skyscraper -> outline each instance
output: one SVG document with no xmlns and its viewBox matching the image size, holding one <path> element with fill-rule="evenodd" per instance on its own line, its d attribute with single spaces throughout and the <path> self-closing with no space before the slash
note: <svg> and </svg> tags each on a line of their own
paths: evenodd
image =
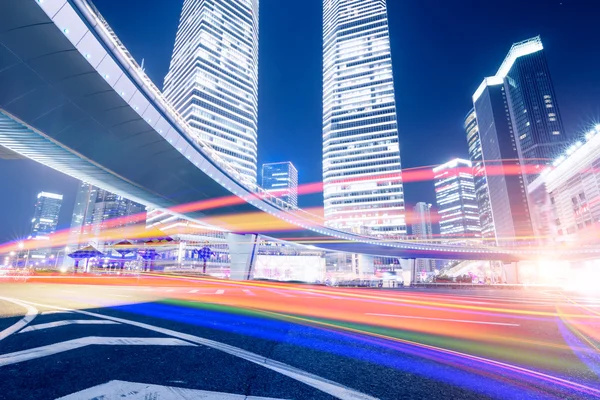
<svg viewBox="0 0 600 400">
<path fill-rule="evenodd" d="M 281 162 L 277 163 L 271 163 L 263 164 L 262 169 L 262 188 L 273 194 L 295 208 L 298 206 L 298 171 L 291 162 Z"/>
<path fill-rule="evenodd" d="M 30 238 L 35 239 L 47 239 L 49 235 L 55 232 L 58 224 L 58 220 L 63 198 L 62 194 L 58 194 L 46 192 L 40 192 L 37 196 L 37 200 L 35 205 Z"/>
<path fill-rule="evenodd" d="M 489 84 L 504 86 L 507 109 L 510 119 L 510 127 L 514 132 L 517 153 L 521 166 L 528 166 L 547 165 L 564 152 L 568 144 L 568 137 L 565 132 L 562 121 L 541 38 L 538 36 L 518 43 L 513 44 L 509 52 L 499 68 L 495 76 L 486 78 L 475 93 L 473 99 L 474 104 Z M 532 182 L 538 175 L 533 168 L 527 168 L 524 172 L 524 178 L 527 183 Z M 484 159 L 490 159 L 484 154 Z M 484 126 L 479 122 L 480 127 Z"/>
<path fill-rule="evenodd" d="M 431 219 L 430 211 L 432 205 L 422 202 L 418 202 L 413 209 L 412 235 L 417 239 L 429 240 L 433 238 Z"/>
<path fill-rule="evenodd" d="M 532 236 L 533 230 L 529 210 L 525 179 L 522 173 L 517 140 L 513 126 L 507 98 L 508 94 L 503 80 L 493 77 L 485 79 L 473 98 L 477 117 L 482 155 L 484 163 L 490 206 L 494 223 L 494 232 L 497 244 L 502 245 L 508 245 L 515 244 L 521 236 Z"/>
<path fill-rule="evenodd" d="M 165 78 L 164 91 L 166 98 L 190 125 L 199 139 L 211 145 L 225 161 L 229 163 L 251 183 L 257 184 L 257 127 L 258 105 L 258 60 L 259 0 L 184 0 L 169 71 Z"/>
<path fill-rule="evenodd" d="M 470 159 L 472 164 L 475 191 L 479 212 L 482 238 L 486 241 L 495 242 L 495 231 L 489 196 L 488 186 L 481 146 L 479 131 L 475 110 L 473 109 L 467 114 L 464 125 L 466 133 Z"/>
<path fill-rule="evenodd" d="M 405 212 L 391 55 L 386 4 L 386 0 L 323 0 L 323 161 L 324 209 L 326 224 L 334 228 L 380 236 L 396 236 L 406 234 Z"/>
<path fill-rule="evenodd" d="M 526 164 L 549 164 L 556 158 L 564 152 L 568 143 L 561 117 L 554 88 L 541 40 L 538 36 L 513 45 L 496 75 L 505 78 L 505 85 L 508 91 L 509 102 L 513 124 L 518 140 L 520 151 L 520 157 Z M 527 181 L 532 181 L 537 174 L 527 174 Z"/>
<path fill-rule="evenodd" d="M 432 205 L 422 202 L 418 202 L 413 209 L 412 224 L 412 234 L 417 242 L 424 242 L 431 243 L 433 236 L 431 217 L 431 209 Z M 435 260 L 421 259 L 417 259 L 415 262 L 416 268 L 418 272 L 431 272 L 435 267 Z"/>
<path fill-rule="evenodd" d="M 472 171 L 471 161 L 459 159 L 454 159 L 433 169 L 435 183 L 436 199 L 438 207 L 440 233 L 443 239 L 462 242 L 466 239 L 477 239 L 481 237 L 481 232 L 479 214 Z"/>
</svg>

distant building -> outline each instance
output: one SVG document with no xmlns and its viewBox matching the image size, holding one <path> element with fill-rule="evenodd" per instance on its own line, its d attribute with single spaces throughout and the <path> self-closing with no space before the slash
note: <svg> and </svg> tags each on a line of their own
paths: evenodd
<svg viewBox="0 0 600 400">
<path fill-rule="evenodd" d="M 73 248 L 90 243 L 101 248 L 106 244 L 103 235 L 110 229 L 121 230 L 117 236 L 111 238 L 114 242 L 123 239 L 133 239 L 132 234 L 129 228 L 135 225 L 145 223 L 145 216 L 133 220 L 128 217 L 145 213 L 145 207 L 142 205 L 84 182 L 81 182 L 77 193 L 70 231 L 69 247 Z"/>
<path fill-rule="evenodd" d="M 508 101 L 508 95 L 503 79 L 487 78 L 474 98 L 482 155 L 484 163 L 489 200 L 493 223 L 495 240 L 498 245 L 513 245 L 525 238 L 531 237 L 533 233 L 532 223 L 529 213 L 529 207 L 521 161 L 520 161 L 516 134 L 513 126 Z"/>
<path fill-rule="evenodd" d="M 164 81 L 164 95 L 192 129 L 196 137 L 208 144 L 251 185 L 257 184 L 257 132 L 258 114 L 259 0 L 184 0 L 170 66 Z"/>
<path fill-rule="evenodd" d="M 412 222 L 412 235 L 415 241 L 431 243 L 433 239 L 433 235 L 431 217 L 431 209 L 432 205 L 422 202 L 418 202 L 413 209 Z M 415 261 L 418 272 L 432 272 L 435 268 L 436 264 L 434 259 L 418 259 Z"/>
<path fill-rule="evenodd" d="M 472 164 L 475 192 L 479 211 L 480 225 L 482 230 L 481 234 L 485 243 L 495 244 L 495 231 L 489 195 L 487 179 L 481 145 L 479 130 L 476 117 L 475 110 L 473 109 L 467 114 L 464 125 L 466 133 L 470 159 Z"/>
<path fill-rule="evenodd" d="M 550 244 L 558 242 L 573 242 L 580 246 L 590 242 L 598 243 L 598 234 L 600 234 L 600 125 L 587 133 L 585 141 L 576 142 L 567 150 L 566 154 L 556 159 L 552 167 L 545 169 L 535 181 L 528 185 L 528 189 L 536 238 L 543 244 Z"/>
<path fill-rule="evenodd" d="M 58 223 L 59 215 L 64 195 L 46 192 L 40 192 L 37 196 L 37 200 L 35 205 L 30 238 L 42 240 L 47 239 L 49 235 L 53 234 L 56 230 Z"/>
<path fill-rule="evenodd" d="M 471 162 L 467 160 L 454 159 L 433 169 L 440 230 L 440 234 L 443 240 L 463 242 L 466 240 L 479 239 L 481 235 L 479 214 L 475 191 Z"/>
<path fill-rule="evenodd" d="M 278 163 L 271 163 L 263 164 L 262 169 L 262 188 L 289 204 L 294 208 L 298 208 L 298 171 L 291 162 L 282 162 Z"/>
<path fill-rule="evenodd" d="M 332 228 L 382 237 L 399 237 L 407 234 L 393 74 L 386 1 L 380 0 L 323 0 L 323 159 L 324 213 L 326 225 Z"/>
</svg>

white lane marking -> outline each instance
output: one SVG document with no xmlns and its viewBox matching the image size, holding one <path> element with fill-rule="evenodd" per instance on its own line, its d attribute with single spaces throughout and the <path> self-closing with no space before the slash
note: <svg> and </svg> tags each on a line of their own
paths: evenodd
<svg viewBox="0 0 600 400">
<path fill-rule="evenodd" d="M 222 290 L 217 290 L 215 293 L 215 294 L 220 295 L 224 294 L 225 292 L 225 290 L 220 289 Z"/>
<path fill-rule="evenodd" d="M 192 290 L 187 293 L 196 293 L 200 291 L 198 290 Z"/>
<path fill-rule="evenodd" d="M 71 313 L 71 311 L 53 310 L 48 310 L 50 311 L 45 311 L 40 314 L 43 315 L 60 314 L 67 313 Z"/>
<path fill-rule="evenodd" d="M 248 361 L 276 372 L 305 384 L 339 399 L 344 400 L 377 400 L 376 398 L 344 386 L 340 384 L 299 369 L 294 367 L 236 347 L 208 339 L 163 328 L 139 322 L 104 315 L 81 310 L 72 310 L 57 306 L 43 305 L 27 301 L 28 304 L 58 309 L 74 311 L 74 312 L 98 318 L 106 319 L 138 327 L 191 342 L 209 347 Z"/>
<path fill-rule="evenodd" d="M 129 295 L 113 294 L 112 295 L 114 296 L 127 298 L 131 298 L 133 296 Z"/>
<path fill-rule="evenodd" d="M 365 313 L 365 315 L 399 318 L 411 319 L 430 320 L 450 322 L 466 323 L 479 324 L 496 325 L 505 326 L 520 326 L 520 324 L 509 323 L 495 322 L 480 321 L 470 320 L 446 319 L 442 318 L 422 317 L 418 316 L 413 316 L 395 315 L 389 314 L 369 313 Z"/>
<path fill-rule="evenodd" d="M 55 400 L 82 400 L 105 399 L 139 400 L 154 399 L 185 400 L 195 399 L 216 400 L 283 400 L 271 398 L 250 396 L 190 389 L 140 383 L 113 380 L 104 384 L 89 388 Z"/>
<path fill-rule="evenodd" d="M 105 320 L 62 320 L 53 322 L 34 325 L 30 325 L 19 332 L 20 333 L 30 332 L 38 330 L 47 329 L 63 326 L 70 325 L 90 325 L 113 324 L 118 324 L 117 322 Z"/>
<path fill-rule="evenodd" d="M 256 294 L 254 294 L 251 290 L 245 289 L 242 290 L 246 295 L 251 296 L 256 296 Z"/>
<path fill-rule="evenodd" d="M 96 337 L 90 336 L 49 345 L 6 354 L 0 355 L 0 367 L 39 358 L 53 355 L 91 345 L 139 345 L 162 346 L 197 346 L 193 344 L 182 340 L 171 338 L 145 338 L 123 337 Z"/>
<path fill-rule="evenodd" d="M 297 296 L 293 295 L 286 293 L 286 292 L 273 289 L 266 289 L 266 290 L 279 295 L 286 297 L 295 297 Z"/>
<path fill-rule="evenodd" d="M 3 297 L 0 297 L 0 300 L 2 300 L 13 303 L 25 308 L 27 310 L 25 316 L 21 319 L 12 325 L 5 329 L 0 332 L 0 341 L 11 335 L 24 327 L 34 319 L 38 315 L 38 310 L 34 307 L 29 304 L 26 304 L 16 300 Z"/>
<path fill-rule="evenodd" d="M 172 289 L 167 289 L 166 292 L 173 292 L 176 290 Z"/>
</svg>

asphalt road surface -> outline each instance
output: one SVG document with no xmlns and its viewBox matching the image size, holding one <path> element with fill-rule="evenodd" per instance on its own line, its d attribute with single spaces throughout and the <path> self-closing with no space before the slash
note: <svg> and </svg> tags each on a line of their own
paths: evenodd
<svg viewBox="0 0 600 400">
<path fill-rule="evenodd" d="M 24 282 L 0 281 L 0 399 L 122 399 L 436 399 L 600 399 L 600 298 L 557 292 L 526 290 L 405 290 L 346 289 L 261 282 L 234 282 L 203 278 L 162 276 L 122 277 L 81 276 L 69 277 L 39 276 Z"/>
</svg>

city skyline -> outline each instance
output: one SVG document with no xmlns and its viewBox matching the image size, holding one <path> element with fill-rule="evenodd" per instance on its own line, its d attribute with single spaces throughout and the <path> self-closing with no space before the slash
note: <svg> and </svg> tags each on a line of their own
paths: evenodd
<svg viewBox="0 0 600 400">
<path fill-rule="evenodd" d="M 414 145 L 414 141 L 423 140 L 418 138 L 421 136 L 428 136 L 415 134 L 415 130 L 400 128 L 401 141 L 403 144 L 402 154 L 407 154 L 408 160 L 407 162 L 403 155 L 403 162 L 405 167 L 421 166 L 428 164 L 425 162 L 415 163 L 414 158 L 411 162 L 412 153 L 415 151 L 410 151 L 412 145 Z M 453 115 L 451 122 L 453 123 L 446 123 L 447 126 L 453 126 L 456 133 L 453 137 L 452 142 L 456 149 L 457 155 L 466 156 L 467 152 L 465 143 L 464 142 L 464 136 L 459 128 L 462 115 L 464 115 L 464 108 L 461 113 Z M 101 1 L 97 1 L 96 3 L 109 22 L 115 27 L 116 31 L 127 46 L 135 50 L 136 44 L 126 39 L 127 33 L 121 31 L 125 30 L 124 26 L 117 23 L 113 23 L 114 15 L 111 17 L 110 5 L 108 6 Z M 489 45 L 489 48 L 495 48 L 494 53 L 497 54 L 493 57 L 488 57 L 486 62 L 488 66 L 492 63 L 496 62 L 498 54 L 506 53 L 507 50 L 511 43 L 532 35 L 520 35 L 517 38 L 515 33 L 510 38 L 506 38 L 502 40 L 502 44 L 496 43 L 497 47 Z M 413 190 L 409 187 L 406 191 L 409 204 L 414 202 L 410 198 L 422 197 L 419 194 L 425 193 L 424 199 L 429 200 L 431 199 L 431 182 L 425 182 L 422 184 L 414 184 L 415 190 Z M 430 160 L 434 157 L 438 159 L 434 163 L 438 163 L 441 161 L 438 152 L 438 156 L 433 155 L 438 151 L 434 148 L 426 148 L 426 150 L 419 155 L 419 159 L 425 161 Z M 467 87 L 470 85 L 470 88 L 460 89 L 463 94 L 468 93 L 473 86 L 477 81 L 479 76 L 484 76 L 486 71 L 479 70 L 476 74 L 472 74 L 468 80 L 473 83 L 467 83 L 462 86 Z M 393 24 L 394 18 L 398 21 L 399 17 L 395 14 L 393 12 L 391 17 L 390 17 L 392 29 L 392 51 L 394 47 L 394 40 L 398 41 L 398 36 L 394 34 L 394 29 L 398 29 L 399 24 Z M 572 115 L 568 118 L 572 120 L 576 118 L 593 118 L 593 112 L 586 112 L 584 107 L 580 114 Z M 561 53 L 552 46 L 553 42 L 549 41 L 550 45 L 548 45 L 548 56 L 552 58 L 557 59 L 557 55 L 552 55 L 552 52 Z M 146 67 L 150 75 L 154 75 L 151 71 L 152 65 L 156 63 L 156 60 L 150 62 L 147 56 L 146 59 Z M 319 181 L 315 179 L 310 179 L 310 175 L 314 173 L 314 167 L 308 169 L 306 176 L 308 176 L 306 180 L 302 179 L 305 182 Z M 554 72 L 555 65 L 550 59 L 550 66 L 553 72 L 555 83 L 562 81 L 557 78 Z M 9 161 L 18 164 L 26 163 L 23 161 Z M 533 34 L 539 33 L 542 29 L 536 28 Z M 403 137 L 407 137 L 409 139 L 404 145 Z M 559 92 L 559 99 L 563 99 L 564 97 L 557 88 Z M 561 107 L 564 108 L 565 100 L 561 100 Z M 398 101 L 404 104 L 406 103 L 406 99 L 402 99 Z M 28 167 L 23 170 L 25 170 L 40 169 Z M 263 5 L 269 3 L 264 1 L 263 1 L 261 7 L 267 7 Z M 38 191 L 43 188 L 38 186 L 35 190 Z M 58 191 L 53 188 L 49 188 L 48 190 Z M 66 195 L 68 197 L 67 191 L 62 190 Z M 317 63 L 320 64 L 320 60 L 316 58 Z M 568 105 L 566 108 L 574 107 L 572 105 Z M 6 162 L 3 162 L 3 165 L 10 165 Z M 563 85 L 567 85 L 561 82 L 558 86 Z M 160 79 L 155 79 L 153 80 L 160 82 Z M 424 189 L 419 189 L 419 186 L 426 188 Z M 15 236 L 13 231 L 10 236 Z M 406 112 L 405 108 L 400 112 Z M 574 126 L 573 121 L 569 125 Z M 269 157 L 268 153 L 263 157 Z M 322 195 L 316 195 L 317 199 Z M 442 142 L 449 139 L 442 139 Z M 126 11 L 128 7 L 124 7 L 125 11 Z M 482 49 L 482 54 L 486 51 Z M 134 56 L 138 57 L 134 51 Z M 401 68 L 406 68 L 403 64 Z M 265 83 L 264 78 L 261 82 Z M 320 86 L 317 82 L 316 87 Z M 543 31 L 542 33 L 543 37 L 545 37 Z M 261 153 L 259 149 L 259 158 Z M 140 54 L 140 56 L 144 56 L 144 54 Z M 398 121 L 402 121 L 401 117 Z M 174 35 L 173 38 L 169 40 L 174 40 Z M 466 78 L 462 81 L 465 82 Z M 73 193 L 74 189 L 70 192 Z M 563 114 L 566 114 L 563 110 Z"/>
</svg>

